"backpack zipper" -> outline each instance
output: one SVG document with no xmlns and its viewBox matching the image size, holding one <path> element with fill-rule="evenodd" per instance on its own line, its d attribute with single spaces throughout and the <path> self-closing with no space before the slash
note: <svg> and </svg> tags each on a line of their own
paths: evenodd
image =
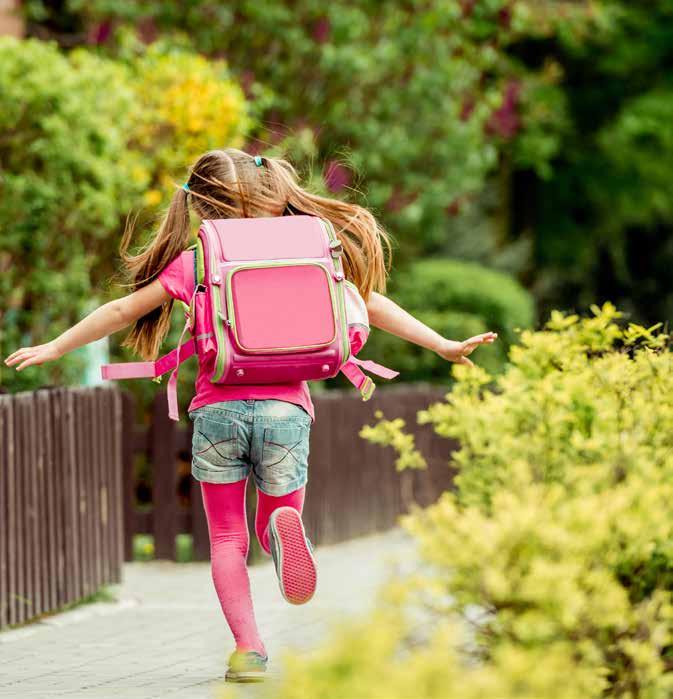
<svg viewBox="0 0 673 699">
<path fill-rule="evenodd" d="M 334 255 L 333 253 L 332 257 L 334 262 L 335 270 L 339 276 L 336 286 L 337 290 L 337 298 L 341 317 L 343 354 L 342 363 L 345 363 L 350 358 L 350 344 L 348 336 L 348 329 L 346 315 L 346 310 L 343 283 L 345 280 L 340 254 Z M 319 219 L 325 229 L 330 240 L 330 252 L 332 253 L 337 247 L 342 245 L 335 232 L 332 223 L 326 219 Z"/>
<path fill-rule="evenodd" d="M 212 320 L 215 333 L 217 340 L 217 352 L 214 370 L 210 380 L 213 383 L 218 382 L 222 376 L 226 359 L 226 341 L 224 335 L 224 329 L 221 316 L 221 302 L 219 286 L 221 281 L 213 282 L 218 276 L 216 271 L 216 261 L 213 248 L 216 241 L 211 238 L 209 227 L 210 224 L 204 222 L 204 229 L 209 240 L 210 261 L 209 268 L 209 279 L 211 295 L 213 316 Z"/>
</svg>

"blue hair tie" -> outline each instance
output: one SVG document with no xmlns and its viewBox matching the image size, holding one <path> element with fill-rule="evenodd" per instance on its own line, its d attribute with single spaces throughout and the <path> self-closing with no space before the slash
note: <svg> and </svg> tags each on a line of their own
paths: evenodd
<svg viewBox="0 0 673 699">
<path fill-rule="evenodd" d="M 182 185 L 182 189 L 187 192 L 190 192 L 190 188 L 187 182 Z"/>
<path fill-rule="evenodd" d="M 254 157 L 254 162 L 257 167 L 259 167 L 263 165 L 263 160 L 261 156 L 258 155 Z"/>
</svg>

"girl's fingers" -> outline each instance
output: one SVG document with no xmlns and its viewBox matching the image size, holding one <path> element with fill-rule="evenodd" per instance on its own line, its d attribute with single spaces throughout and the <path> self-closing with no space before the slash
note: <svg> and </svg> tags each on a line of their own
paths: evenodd
<svg viewBox="0 0 673 699">
<path fill-rule="evenodd" d="M 489 343 L 494 342 L 497 337 L 497 333 L 490 332 L 471 337 L 464 343 L 476 346 L 480 344 Z"/>
<path fill-rule="evenodd" d="M 31 348 L 20 348 L 12 353 L 5 359 L 5 363 L 8 364 L 10 363 L 16 358 L 20 355 L 26 352 L 26 351 Z"/>
<path fill-rule="evenodd" d="M 17 371 L 20 371 L 29 366 L 42 363 L 41 359 L 40 359 L 39 355 L 35 354 L 27 358 L 20 364 L 16 368 Z"/>
<path fill-rule="evenodd" d="M 474 363 L 469 359 L 465 356 L 463 355 L 458 362 L 460 364 L 473 367 Z"/>
<path fill-rule="evenodd" d="M 5 362 L 7 366 L 11 366 L 15 364 L 32 355 L 32 348 L 26 348 L 16 352 L 8 358 Z"/>
<path fill-rule="evenodd" d="M 480 335 L 474 336 L 463 342 L 463 348 L 465 353 L 469 354 L 475 350 L 479 345 L 486 344 L 492 344 L 497 338 L 497 333 L 485 333 Z"/>
</svg>

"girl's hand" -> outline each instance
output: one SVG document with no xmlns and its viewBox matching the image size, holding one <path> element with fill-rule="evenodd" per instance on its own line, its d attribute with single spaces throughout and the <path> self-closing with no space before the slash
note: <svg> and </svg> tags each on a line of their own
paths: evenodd
<svg viewBox="0 0 673 699">
<path fill-rule="evenodd" d="M 15 370 L 20 371 L 29 366 L 43 364 L 47 362 L 59 359 L 63 355 L 54 340 L 45 344 L 29 347 L 19 349 L 6 358 L 5 364 L 10 367 L 18 364 Z"/>
<path fill-rule="evenodd" d="M 491 344 L 498 338 L 497 333 L 491 332 L 487 332 L 470 338 L 462 342 L 458 342 L 450 340 L 444 339 L 440 347 L 437 352 L 442 358 L 448 361 L 470 366 L 473 366 L 473 362 L 467 358 L 478 346 L 486 344 Z"/>
</svg>

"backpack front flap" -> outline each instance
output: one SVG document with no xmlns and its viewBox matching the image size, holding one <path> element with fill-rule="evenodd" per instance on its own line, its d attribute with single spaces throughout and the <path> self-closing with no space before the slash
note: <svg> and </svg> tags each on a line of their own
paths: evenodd
<svg viewBox="0 0 673 699">
<path fill-rule="evenodd" d="M 335 375 L 349 354 L 348 332 L 345 319 L 344 278 L 340 260 L 341 246 L 328 223 L 313 216 L 214 220 L 204 221 L 201 232 L 206 256 L 218 350 L 212 381 L 231 383 L 276 383 Z"/>
</svg>

